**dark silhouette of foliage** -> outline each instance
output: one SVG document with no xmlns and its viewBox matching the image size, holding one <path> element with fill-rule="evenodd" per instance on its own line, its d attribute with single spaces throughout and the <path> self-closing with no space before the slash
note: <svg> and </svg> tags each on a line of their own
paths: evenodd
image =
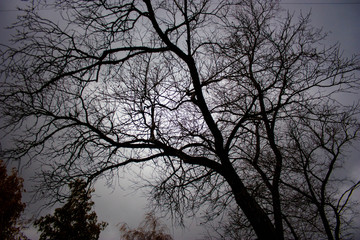
<svg viewBox="0 0 360 240">
<path fill-rule="evenodd" d="M 17 172 L 15 168 L 12 169 L 11 175 L 7 175 L 7 170 L 5 165 L 1 159 L 0 162 L 0 239 L 6 240 L 23 239 L 28 239 L 20 232 L 21 228 L 19 223 L 19 219 L 21 215 L 25 208 L 26 204 L 21 201 L 22 197 L 22 192 L 25 191 L 23 187 L 23 179 L 17 175 Z"/>
<path fill-rule="evenodd" d="M 103 222 L 97 224 L 97 216 L 95 212 L 91 211 L 94 203 L 91 200 L 91 192 L 94 190 L 86 190 L 86 182 L 78 179 L 69 184 L 71 194 L 66 204 L 60 208 L 55 209 L 54 215 L 47 215 L 39 218 L 35 223 L 41 233 L 40 240 L 50 240 L 54 239 L 61 240 L 98 240 L 101 231 L 106 227 L 107 223 Z"/>
<path fill-rule="evenodd" d="M 181 223 L 184 214 L 194 214 L 204 209 L 205 220 L 210 221 L 227 212 L 236 211 L 233 218 L 239 226 L 239 235 L 248 238 L 269 239 L 339 239 L 346 236 L 351 227 L 352 208 L 350 196 L 359 185 L 358 179 L 338 178 L 335 172 L 343 167 L 348 148 L 359 139 L 358 106 L 339 103 L 339 96 L 359 89 L 359 57 L 342 57 L 339 45 L 327 46 L 324 42 L 326 35 L 310 25 L 309 16 L 295 16 L 281 11 L 277 0 L 198 0 L 166 1 L 159 0 L 57 1 L 53 4 L 39 0 L 32 8 L 26 10 L 13 27 L 17 30 L 13 46 L 7 46 L 2 54 L 2 78 L 0 99 L 4 128 L 25 129 L 18 135 L 16 148 L 7 150 L 8 156 L 19 157 L 28 156 L 33 160 L 40 160 L 43 166 L 41 191 L 45 190 L 56 200 L 61 200 L 61 187 L 75 177 L 82 177 L 91 182 L 105 176 L 109 179 L 115 176 L 118 170 L 135 164 L 154 169 L 148 181 L 152 187 L 151 196 L 155 207 L 168 212 Z M 61 19 L 52 20 L 41 15 L 36 9 L 58 9 Z"/>
<path fill-rule="evenodd" d="M 155 217 L 154 213 L 146 213 L 145 218 L 142 223 L 141 223 L 137 229 L 131 229 L 126 225 L 128 224 L 122 224 L 120 228 L 121 236 L 121 240 L 173 240 L 173 239 L 170 235 L 166 233 L 168 231 L 166 225 L 161 224 L 158 218 Z"/>
</svg>

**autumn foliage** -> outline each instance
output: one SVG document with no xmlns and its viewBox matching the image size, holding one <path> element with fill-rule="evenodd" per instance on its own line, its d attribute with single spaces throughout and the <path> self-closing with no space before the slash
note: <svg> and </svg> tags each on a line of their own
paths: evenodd
<svg viewBox="0 0 360 240">
<path fill-rule="evenodd" d="M 21 234 L 20 231 L 21 228 L 18 222 L 19 218 L 24 210 L 26 205 L 21 201 L 22 197 L 22 192 L 24 192 L 23 183 L 23 178 L 19 177 L 15 168 L 13 168 L 10 175 L 7 174 L 7 170 L 5 165 L 1 159 L 0 162 L 0 240 L 7 240 L 20 239 Z"/>
<path fill-rule="evenodd" d="M 167 230 L 166 226 L 160 223 L 159 219 L 155 217 L 153 213 L 146 213 L 145 218 L 142 222 L 137 229 L 132 229 L 127 226 L 127 224 L 122 224 L 120 228 L 121 235 L 123 240 L 173 240 L 173 239 L 170 235 L 166 233 L 168 231 Z"/>
</svg>

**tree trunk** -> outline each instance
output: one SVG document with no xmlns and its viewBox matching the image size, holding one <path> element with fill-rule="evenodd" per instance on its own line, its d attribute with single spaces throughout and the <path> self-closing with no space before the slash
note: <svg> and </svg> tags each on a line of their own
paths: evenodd
<svg viewBox="0 0 360 240">
<path fill-rule="evenodd" d="M 235 197 L 237 203 L 249 221 L 255 232 L 259 240 L 273 240 L 277 239 L 276 234 L 275 228 L 273 224 L 268 216 L 255 200 L 248 192 L 246 188 L 239 177 L 233 169 L 232 170 L 228 170 L 224 172 L 225 176 L 224 176 L 229 184 Z"/>
</svg>

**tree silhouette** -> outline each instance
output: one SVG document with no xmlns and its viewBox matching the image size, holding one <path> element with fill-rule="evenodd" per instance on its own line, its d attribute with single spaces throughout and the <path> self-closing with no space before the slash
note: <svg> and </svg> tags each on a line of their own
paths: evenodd
<svg viewBox="0 0 360 240">
<path fill-rule="evenodd" d="M 103 222 L 97 224 L 97 216 L 95 212 L 90 212 L 94 203 L 91 200 L 91 193 L 94 189 L 88 190 L 86 188 L 86 183 L 83 181 L 78 179 L 68 185 L 71 190 L 71 194 L 67 202 L 63 207 L 55 209 L 54 215 L 47 215 L 39 218 L 35 223 L 41 233 L 40 240 L 55 239 L 62 240 L 60 239 L 87 240 L 94 240 L 98 239 L 101 231 L 106 227 L 107 223 Z"/>
<path fill-rule="evenodd" d="M 1 159 L 0 161 L 0 239 L 6 240 L 23 239 L 28 239 L 20 232 L 21 228 L 19 223 L 19 219 L 26 206 L 21 200 L 22 198 L 22 192 L 24 192 L 23 183 L 23 179 L 17 175 L 17 172 L 14 168 L 11 175 L 7 175 L 7 170 L 5 165 Z"/>
<path fill-rule="evenodd" d="M 260 239 L 309 238 L 339 239 L 347 232 L 351 192 L 359 186 L 357 180 L 336 178 L 336 171 L 341 168 L 349 146 L 358 139 L 359 124 L 357 118 L 358 107 L 341 105 L 336 97 L 359 89 L 359 60 L 357 56 L 344 58 L 338 45 L 326 46 L 324 40 L 326 35 L 309 25 L 309 16 L 301 16 L 297 19 L 280 11 L 278 1 L 251 0 L 247 1 L 213 1 L 205 0 L 187 1 L 137 1 L 58 1 L 54 4 L 39 1 L 21 17 L 13 27 L 18 30 L 13 46 L 8 46 L 2 55 L 2 74 L 5 78 L 1 87 L 2 116 L 7 126 L 25 129 L 18 138 L 19 144 L 7 153 L 14 157 L 29 156 L 43 162 L 43 185 L 38 189 L 46 189 L 57 199 L 61 196 L 58 189 L 75 177 L 81 176 L 92 182 L 102 176 L 113 177 L 118 169 L 135 164 L 154 168 L 152 198 L 156 207 L 172 213 L 181 222 L 183 214 L 203 209 L 208 221 L 229 210 L 239 211 L 243 233 Z M 42 16 L 36 9 L 57 9 L 62 18 L 54 20 Z"/>
</svg>

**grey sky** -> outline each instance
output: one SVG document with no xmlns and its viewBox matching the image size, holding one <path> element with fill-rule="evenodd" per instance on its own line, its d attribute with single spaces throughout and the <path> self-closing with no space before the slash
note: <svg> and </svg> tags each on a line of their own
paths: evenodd
<svg viewBox="0 0 360 240">
<path fill-rule="evenodd" d="M 297 14 L 301 11 L 305 14 L 311 10 L 312 14 L 312 24 L 316 27 L 323 27 L 325 32 L 329 32 L 329 45 L 339 41 L 341 45 L 345 55 L 360 54 L 360 0 L 288 0 L 283 0 L 281 6 L 286 9 L 293 11 Z M 120 236 L 118 229 L 117 224 L 126 222 L 131 227 L 137 227 L 146 212 L 146 198 L 139 192 L 135 193 L 130 187 L 120 188 L 117 181 L 114 182 L 114 189 L 107 188 L 105 181 L 99 181 L 95 186 L 96 192 L 92 199 L 95 201 L 95 209 L 100 220 L 109 222 L 109 226 L 101 235 L 100 239 L 105 240 L 118 240 Z M 0 0 L 0 29 L 1 27 L 0 40 L 1 43 L 6 43 L 9 36 L 9 32 L 3 28 L 16 20 L 17 11 L 16 6 L 23 6 L 27 1 L 15 0 Z M 169 221 L 165 222 L 175 236 L 176 240 L 186 239 L 191 240 L 200 239 L 202 231 L 206 232 L 195 219 L 190 219 L 185 229 L 172 229 Z M 347 165 L 347 169 L 349 176 L 356 177 L 360 175 L 360 168 L 359 151 L 354 150 Z M 26 180 L 34 171 L 31 169 L 23 169 L 22 173 L 25 178 L 26 186 L 31 186 Z M 35 230 L 29 229 L 26 233 L 32 239 L 37 239 L 37 234 Z M 131 184 L 126 178 L 131 175 L 125 175 L 125 179 L 121 179 L 121 186 L 130 186 Z M 344 101 L 356 101 L 352 98 L 344 98 Z M 7 145 L 3 138 L 1 138 L 1 145 Z M 360 198 L 360 194 L 358 190 L 356 197 Z M 360 232 L 356 235 L 360 238 Z"/>
</svg>

